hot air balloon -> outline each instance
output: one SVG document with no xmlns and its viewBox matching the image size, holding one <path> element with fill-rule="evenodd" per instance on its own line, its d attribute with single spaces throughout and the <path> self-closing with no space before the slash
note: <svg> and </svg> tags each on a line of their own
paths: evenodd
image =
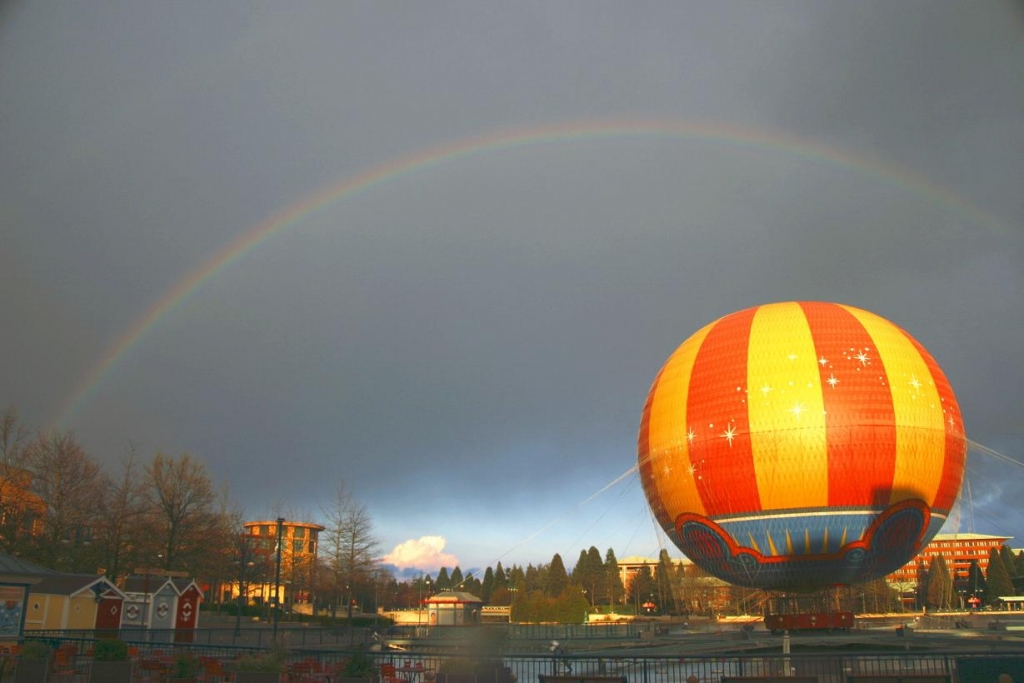
<svg viewBox="0 0 1024 683">
<path fill-rule="evenodd" d="M 737 585 L 754 588 L 796 590 L 857 583 L 885 576 L 908 562 L 937 533 L 954 504 L 962 482 L 967 446 L 960 410 L 948 380 L 927 350 L 902 329 L 875 314 L 846 305 L 818 302 L 787 302 L 763 305 L 727 315 L 697 331 L 672 354 L 655 378 L 644 406 L 638 440 L 638 464 L 643 488 L 656 519 L 683 553 L 710 574 Z"/>
</svg>

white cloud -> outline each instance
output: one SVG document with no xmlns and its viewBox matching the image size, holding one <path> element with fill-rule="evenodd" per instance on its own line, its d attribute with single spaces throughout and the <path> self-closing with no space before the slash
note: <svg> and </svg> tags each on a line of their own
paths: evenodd
<svg viewBox="0 0 1024 683">
<path fill-rule="evenodd" d="M 424 536 L 418 539 L 410 539 L 397 545 L 387 554 L 382 558 L 385 563 L 393 565 L 400 569 L 407 569 L 411 568 L 435 571 L 443 567 L 454 567 L 459 565 L 458 557 L 443 551 L 447 541 L 443 536 Z"/>
</svg>

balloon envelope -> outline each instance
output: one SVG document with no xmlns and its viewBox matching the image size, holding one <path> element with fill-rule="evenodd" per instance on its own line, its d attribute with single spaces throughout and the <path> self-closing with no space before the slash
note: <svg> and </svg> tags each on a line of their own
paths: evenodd
<svg viewBox="0 0 1024 683">
<path fill-rule="evenodd" d="M 924 347 L 896 325 L 872 313 L 849 306 L 817 302 L 790 302 L 764 305 L 727 315 L 696 332 L 673 353 L 656 377 L 644 407 L 638 441 L 638 463 L 645 494 L 658 521 L 685 554 L 710 574 L 742 586 L 787 589 L 854 583 L 881 577 L 906 564 L 941 527 L 960 490 L 966 455 L 966 440 L 959 407 L 946 376 Z"/>
</svg>

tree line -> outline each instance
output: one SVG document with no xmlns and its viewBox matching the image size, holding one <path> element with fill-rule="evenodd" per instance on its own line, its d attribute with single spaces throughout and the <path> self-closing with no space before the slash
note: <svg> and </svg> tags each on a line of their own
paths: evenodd
<svg viewBox="0 0 1024 683">
<path fill-rule="evenodd" d="M 975 606 L 997 605 L 1000 598 L 1018 595 L 1017 587 L 1024 583 L 1024 550 L 1015 555 L 1009 547 L 1004 545 L 1000 548 L 990 548 L 986 571 L 982 571 L 977 560 L 970 560 L 966 577 L 956 581 L 943 555 L 938 555 L 925 567 L 923 563 L 918 567 L 917 606 L 940 610 Z"/>
<path fill-rule="evenodd" d="M 188 454 L 172 455 L 157 453 L 145 461 L 131 443 L 112 471 L 105 470 L 68 432 L 32 430 L 11 406 L 0 412 L 0 550 L 58 572 L 104 574 L 115 582 L 140 570 L 179 571 L 200 579 L 215 592 L 206 599 L 219 602 L 219 587 L 232 582 L 242 586 L 273 580 L 273 556 L 244 530 L 243 512 L 231 501 L 228 488 L 215 485 L 204 463 Z M 323 526 L 317 571 L 300 571 L 289 566 L 291 595 L 319 596 L 324 603 L 345 601 L 376 572 L 377 543 L 367 509 L 339 482 L 334 498 L 322 510 L 324 522 L 294 519 Z"/>
<path fill-rule="evenodd" d="M 232 583 L 240 588 L 273 580 L 271 557 L 243 529 L 243 514 L 231 501 L 227 488 L 215 486 L 204 464 L 187 453 L 175 456 L 157 453 L 145 461 L 131 444 L 110 473 L 82 448 L 71 432 L 32 430 L 11 406 L 0 413 L 0 550 L 58 571 L 105 574 L 115 582 L 141 568 L 183 571 L 213 588 Z M 761 591 L 727 586 L 691 567 L 688 574 L 662 550 L 657 562 L 642 566 L 624 587 L 617 558 L 610 547 L 603 556 L 595 546 L 582 550 L 570 573 L 557 553 L 548 564 L 487 568 L 482 575 L 464 575 L 460 567 L 400 582 L 379 563 L 379 547 L 368 510 L 340 483 L 322 511 L 322 521 L 291 519 L 323 525 L 316 567 L 290 563 L 285 576 L 290 596 L 300 596 L 320 607 L 369 610 L 418 606 L 425 597 L 442 590 L 463 590 L 481 598 L 485 604 L 510 606 L 515 621 L 579 621 L 587 612 L 620 610 L 666 614 L 758 613 L 765 601 Z M 918 569 L 917 605 L 943 610 L 975 596 L 986 604 L 1015 593 L 1014 580 L 1024 576 L 1024 556 L 1004 547 L 991 553 L 985 574 L 972 561 L 967 580 L 954 581 L 942 555 Z M 881 580 L 852 588 L 838 599 L 852 609 L 884 611 L 900 606 L 900 596 Z M 218 603 L 219 591 L 206 599 Z"/>
</svg>

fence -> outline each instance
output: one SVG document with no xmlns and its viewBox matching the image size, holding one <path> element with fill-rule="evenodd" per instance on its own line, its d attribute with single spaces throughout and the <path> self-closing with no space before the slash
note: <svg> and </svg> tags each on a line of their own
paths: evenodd
<svg viewBox="0 0 1024 683">
<path fill-rule="evenodd" d="M 975 683 L 1006 671 L 1016 680 L 1024 680 L 1024 657 L 1019 653 L 997 654 L 906 652 L 878 654 L 763 654 L 696 655 L 687 653 L 665 654 L 623 654 L 620 648 L 615 655 L 574 653 L 520 654 L 508 651 L 500 657 L 506 673 L 511 672 L 518 683 L 538 683 L 540 675 L 625 677 L 629 683 L 719 683 L 725 678 L 768 678 L 790 676 L 810 678 L 820 683 L 846 683 L 851 680 L 868 680 L 872 677 L 912 681 L 914 676 L 944 676 L 956 683 Z M 230 629 L 199 629 L 190 643 L 173 643 L 173 633 L 154 632 L 139 634 L 122 631 L 118 634 L 133 649 L 144 654 L 157 649 L 187 649 L 198 655 L 230 657 L 271 646 L 271 633 L 264 629 L 243 629 L 240 635 Z M 358 650 L 376 642 L 370 629 L 279 628 L 279 633 L 287 644 L 290 660 L 315 658 L 327 665 L 337 664 Z M 411 647 L 400 651 L 368 652 L 376 664 L 390 663 L 402 666 L 422 666 L 422 671 L 438 672 L 446 660 L 471 654 L 456 647 L 444 648 L 444 636 L 434 639 L 430 650 Z M 98 636 L 111 635 L 92 631 L 29 631 L 26 640 L 44 639 L 55 645 L 68 642 L 78 644 L 80 652 L 88 650 Z M 531 627 L 517 634 L 516 638 L 541 640 L 554 635 L 565 640 L 565 631 Z M 477 679 L 475 683 L 504 683 L 496 677 L 495 681 Z M 618 631 L 617 637 L 631 637 L 630 630 Z M 977 679 L 973 672 L 985 671 L 985 679 Z"/>
</svg>

